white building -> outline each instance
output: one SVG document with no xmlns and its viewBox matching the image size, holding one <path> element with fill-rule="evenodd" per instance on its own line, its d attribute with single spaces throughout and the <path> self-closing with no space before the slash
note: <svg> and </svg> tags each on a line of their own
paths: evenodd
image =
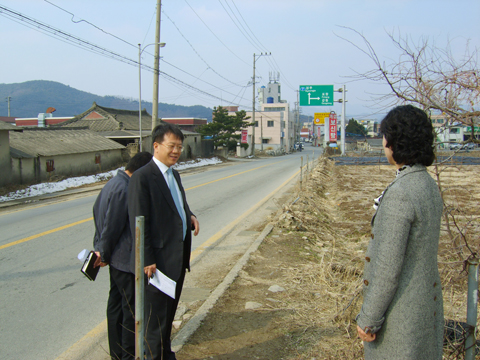
<svg viewBox="0 0 480 360">
<path fill-rule="evenodd" d="M 275 77 L 270 74 L 270 79 L 269 84 L 258 89 L 260 107 L 255 112 L 255 150 L 269 150 L 290 152 L 293 148 L 295 140 L 295 128 L 294 123 L 295 119 L 287 102 L 281 99 L 281 86 L 279 82 L 279 74 Z M 249 126 L 248 131 L 248 144 L 252 143 L 253 128 Z M 253 116 L 252 111 L 247 111 L 247 116 L 251 117 L 249 121 L 253 123 Z M 235 111 L 235 107 L 227 107 L 230 112 Z"/>
<path fill-rule="evenodd" d="M 448 147 L 448 143 L 460 143 L 469 140 L 471 137 L 471 126 L 467 126 L 463 124 L 458 122 L 453 124 L 449 122 L 447 117 L 444 113 L 439 115 L 432 115 L 431 118 L 433 127 L 434 127 L 437 139 L 436 140 L 440 143 L 439 148 L 443 148 Z M 477 139 L 480 139 L 480 126 L 475 126 L 475 134 L 474 134 Z"/>
</svg>

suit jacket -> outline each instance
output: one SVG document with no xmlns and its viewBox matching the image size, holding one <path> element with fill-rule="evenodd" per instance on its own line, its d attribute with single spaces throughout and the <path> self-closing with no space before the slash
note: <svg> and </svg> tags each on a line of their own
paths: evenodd
<svg viewBox="0 0 480 360">
<path fill-rule="evenodd" d="M 185 270 L 189 268 L 192 235 L 191 234 L 191 212 L 187 203 L 184 189 L 177 171 L 172 170 L 182 195 L 186 215 L 187 229 L 185 239 L 183 239 L 183 224 L 168 186 L 163 175 L 152 159 L 148 164 L 134 172 L 130 180 L 128 191 L 128 209 L 133 239 L 135 239 L 135 216 L 144 216 L 145 220 L 144 236 L 145 242 L 145 266 L 155 264 L 158 269 L 173 280 L 177 281 Z M 135 256 L 135 240 L 133 246 L 131 264 L 132 271 L 134 272 Z"/>
<path fill-rule="evenodd" d="M 130 272 L 130 265 L 132 238 L 128 217 L 127 202 L 127 191 L 130 177 L 124 172 L 120 170 L 103 188 L 97 198 L 93 208 L 93 213 L 95 226 L 94 245 L 95 251 L 99 251 L 103 262 L 109 263 L 112 267 L 125 272 Z"/>
<path fill-rule="evenodd" d="M 414 165 L 403 170 L 385 191 L 372 222 L 373 232 L 366 254 L 364 272 L 364 300 L 360 313 L 357 318 L 357 324 L 363 329 L 367 326 L 378 331 L 376 340 L 364 344 L 365 359 L 442 359 L 443 319 L 442 287 L 438 271 L 437 258 L 441 218 L 443 205 L 437 184 L 422 165 Z"/>
</svg>

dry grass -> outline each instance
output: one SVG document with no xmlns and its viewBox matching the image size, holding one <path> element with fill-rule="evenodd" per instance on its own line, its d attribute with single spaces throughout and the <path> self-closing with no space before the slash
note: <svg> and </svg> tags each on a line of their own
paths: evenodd
<svg viewBox="0 0 480 360">
<path fill-rule="evenodd" d="M 307 243 L 300 253 L 305 260 L 283 268 L 285 282 L 289 286 L 284 307 L 294 310 L 292 317 L 284 319 L 284 327 L 295 324 L 304 329 L 303 335 L 295 339 L 301 348 L 296 359 L 357 359 L 363 356 L 362 346 L 356 336 L 356 324 L 352 322 L 361 305 L 361 286 L 364 254 L 370 237 L 370 220 L 374 211 L 372 207 L 373 201 L 394 177 L 394 169 L 390 166 L 334 166 L 332 161 L 321 158 L 304 183 L 298 200 L 284 210 L 275 227 L 290 230 L 290 236 L 302 236 Z M 463 270 L 463 262 L 473 250 L 479 252 L 479 203 L 480 199 L 479 166 L 451 167 L 441 167 L 441 179 L 446 208 L 449 215 L 450 232 L 443 221 L 439 253 L 439 264 L 444 292 L 445 318 L 465 321 L 466 311 L 466 274 Z M 464 358 L 454 349 L 445 349 L 444 359 Z"/>
</svg>

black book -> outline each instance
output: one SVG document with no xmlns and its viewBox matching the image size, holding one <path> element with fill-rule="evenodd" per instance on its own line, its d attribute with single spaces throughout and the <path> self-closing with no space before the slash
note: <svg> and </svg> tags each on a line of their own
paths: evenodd
<svg viewBox="0 0 480 360">
<path fill-rule="evenodd" d="M 93 281 L 95 280 L 100 268 L 100 266 L 94 268 L 94 264 L 98 256 L 94 253 L 96 252 L 91 251 L 85 261 L 81 269 L 81 271 L 89 280 Z"/>
</svg>

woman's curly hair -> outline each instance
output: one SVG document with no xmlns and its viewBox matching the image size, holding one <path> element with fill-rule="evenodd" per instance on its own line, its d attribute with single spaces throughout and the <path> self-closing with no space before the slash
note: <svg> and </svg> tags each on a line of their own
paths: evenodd
<svg viewBox="0 0 480 360">
<path fill-rule="evenodd" d="M 393 158 L 397 164 L 422 164 L 429 167 L 433 162 L 435 158 L 434 149 L 434 136 L 433 127 L 430 119 L 424 111 L 411 105 L 398 106 L 389 111 L 381 123 L 380 128 L 381 133 L 385 136 L 386 142 L 386 146 L 392 149 L 393 154 Z"/>
</svg>

